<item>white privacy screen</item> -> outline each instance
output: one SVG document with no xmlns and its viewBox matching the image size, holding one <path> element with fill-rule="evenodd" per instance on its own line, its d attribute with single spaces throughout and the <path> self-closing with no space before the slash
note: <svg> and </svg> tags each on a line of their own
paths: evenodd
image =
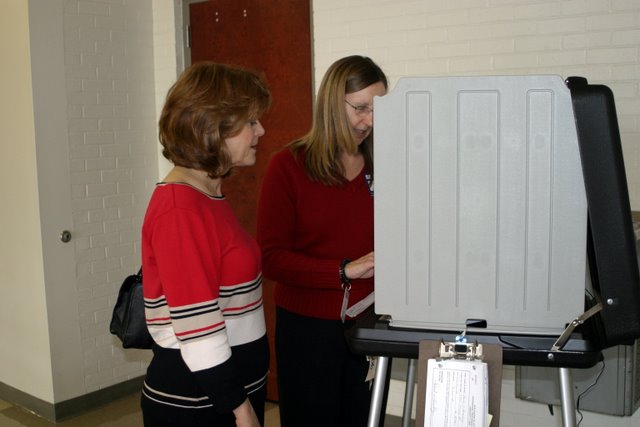
<svg viewBox="0 0 640 427">
<path fill-rule="evenodd" d="M 462 331 L 468 319 L 486 319 L 488 332 L 559 335 L 566 325 L 583 312 L 586 269 L 587 205 L 570 92 L 560 76 L 490 76 L 486 77 L 403 77 L 387 95 L 374 99 L 375 223 L 375 305 L 377 313 L 391 315 L 391 325 L 438 330 Z"/>
</svg>

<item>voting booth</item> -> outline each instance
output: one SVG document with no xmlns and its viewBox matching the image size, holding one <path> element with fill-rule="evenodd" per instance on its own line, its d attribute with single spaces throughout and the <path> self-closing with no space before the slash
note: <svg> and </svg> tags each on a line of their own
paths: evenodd
<svg viewBox="0 0 640 427">
<path fill-rule="evenodd" d="M 357 352 L 381 356 L 383 370 L 387 357 L 417 358 L 418 342 L 426 339 L 452 341 L 462 334 L 477 342 L 500 345 L 505 364 L 558 367 L 562 375 L 567 367 L 586 368 L 598 363 L 602 349 L 640 337 L 640 278 L 613 94 L 606 86 L 589 84 L 585 79 L 543 75 L 518 76 L 452 77 L 403 77 L 387 95 L 374 99 L 375 223 L 375 320 L 347 333 L 351 347 Z M 381 409 L 374 400 L 372 415 Z M 571 422 L 571 413 L 566 413 L 565 426 Z M 571 386 L 565 382 L 563 391 L 570 392 Z"/>
<path fill-rule="evenodd" d="M 485 331 L 560 335 L 566 323 L 582 313 L 586 271 L 587 205 L 576 130 L 569 90 L 558 76 L 513 76 L 509 77 L 402 78 L 393 90 L 375 104 L 375 196 L 376 312 L 391 315 L 391 325 L 462 331 L 470 318 L 486 321 Z"/>
</svg>

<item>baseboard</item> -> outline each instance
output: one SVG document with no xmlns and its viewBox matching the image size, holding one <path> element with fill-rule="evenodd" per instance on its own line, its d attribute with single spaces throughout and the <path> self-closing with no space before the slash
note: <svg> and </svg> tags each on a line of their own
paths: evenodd
<svg viewBox="0 0 640 427">
<path fill-rule="evenodd" d="M 94 392 L 54 404 L 40 399 L 1 382 L 0 383 L 0 399 L 4 400 L 55 423 L 66 419 L 71 418 L 141 390 L 144 379 L 144 375 L 105 388 Z"/>
</svg>

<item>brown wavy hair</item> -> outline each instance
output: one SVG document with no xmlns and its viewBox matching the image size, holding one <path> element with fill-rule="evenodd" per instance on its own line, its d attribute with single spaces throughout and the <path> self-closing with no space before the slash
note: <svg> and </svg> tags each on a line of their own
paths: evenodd
<svg viewBox="0 0 640 427">
<path fill-rule="evenodd" d="M 294 153 L 305 152 L 305 169 L 312 180 L 329 185 L 344 183 L 343 166 L 338 160 L 338 152 L 343 151 L 354 155 L 358 150 L 364 155 L 366 171 L 373 174 L 373 134 L 369 135 L 358 147 L 347 118 L 344 99 L 346 94 L 357 92 L 375 83 L 382 82 L 386 90 L 388 84 L 386 76 L 379 66 L 369 58 L 364 56 L 354 55 L 345 57 L 334 62 L 326 72 L 318 91 L 311 130 L 300 139 L 292 142 L 289 146 Z"/>
<path fill-rule="evenodd" d="M 228 65 L 209 62 L 200 62 L 192 65 L 183 72 L 168 92 L 159 122 L 159 138 L 163 149 L 162 154 L 175 165 L 205 171 L 212 178 L 227 176 L 231 168 L 231 159 L 225 143 L 225 139 L 237 135 L 248 121 L 257 120 L 270 106 L 271 96 L 263 77 L 255 72 Z"/>
</svg>

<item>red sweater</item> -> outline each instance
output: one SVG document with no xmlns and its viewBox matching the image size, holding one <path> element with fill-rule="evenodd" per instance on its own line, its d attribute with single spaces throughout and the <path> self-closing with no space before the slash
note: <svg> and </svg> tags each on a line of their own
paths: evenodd
<svg viewBox="0 0 640 427">
<path fill-rule="evenodd" d="M 263 254 L 263 271 L 265 276 L 276 281 L 275 301 L 278 306 L 298 314 L 325 319 L 339 319 L 343 295 L 339 275 L 339 268 L 342 258 L 356 259 L 372 251 L 374 243 L 373 210 L 373 200 L 363 171 L 351 181 L 342 185 L 328 186 L 311 180 L 304 169 L 302 155 L 296 161 L 291 151 L 286 149 L 273 156 L 264 176 L 258 210 L 257 235 Z M 373 291 L 373 279 L 353 280 L 349 304 L 353 305 Z"/>
<path fill-rule="evenodd" d="M 153 193 L 146 213 L 142 231 L 142 251 L 146 321 L 154 341 L 158 344 L 148 370 L 143 393 L 146 407 L 160 417 L 181 424 L 199 417 L 206 419 L 207 411 L 228 412 L 242 403 L 248 394 L 264 386 L 268 368 L 268 354 L 263 306 L 260 251 L 255 241 L 241 227 L 225 199 L 209 196 L 186 184 L 159 184 Z"/>
</svg>

